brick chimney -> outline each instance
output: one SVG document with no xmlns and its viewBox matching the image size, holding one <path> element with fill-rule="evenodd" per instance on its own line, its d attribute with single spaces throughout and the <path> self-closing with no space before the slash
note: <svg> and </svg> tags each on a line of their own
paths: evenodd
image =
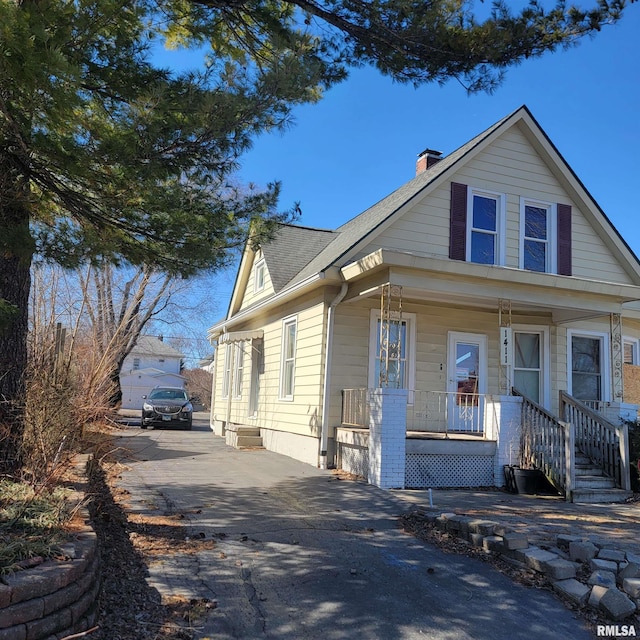
<svg viewBox="0 0 640 640">
<path fill-rule="evenodd" d="M 442 152 L 430 149 L 426 149 L 419 154 L 416 164 L 416 176 L 422 173 L 437 163 L 442 159 Z"/>
</svg>

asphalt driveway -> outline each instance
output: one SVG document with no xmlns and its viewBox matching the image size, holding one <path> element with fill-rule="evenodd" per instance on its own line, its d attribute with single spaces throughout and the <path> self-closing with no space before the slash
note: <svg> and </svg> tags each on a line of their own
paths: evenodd
<svg viewBox="0 0 640 640">
<path fill-rule="evenodd" d="M 128 470 L 122 474 L 121 485 L 131 493 L 131 510 L 142 512 L 184 513 L 193 535 L 216 539 L 216 548 L 191 555 L 172 555 L 150 567 L 150 582 L 163 594 L 216 600 L 217 606 L 198 630 L 199 639 L 247 638 L 340 640 L 347 639 L 499 639 L 593 638 L 580 619 L 548 592 L 522 587 L 484 563 L 462 556 L 445 554 L 399 530 L 396 517 L 410 506 L 396 495 L 364 484 L 338 479 L 332 474 L 264 450 L 237 451 L 212 434 L 205 420 L 195 421 L 193 431 L 143 431 L 133 426 L 123 431 L 119 444 L 130 451 Z"/>
</svg>

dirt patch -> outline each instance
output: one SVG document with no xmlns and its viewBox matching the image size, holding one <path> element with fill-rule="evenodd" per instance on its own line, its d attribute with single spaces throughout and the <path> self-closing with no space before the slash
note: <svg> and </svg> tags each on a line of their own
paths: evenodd
<svg viewBox="0 0 640 640">
<path fill-rule="evenodd" d="M 158 558 L 173 554 L 196 553 L 200 550 L 215 548 L 215 540 L 189 539 L 180 515 L 141 515 L 128 513 L 126 509 L 127 492 L 117 488 L 117 480 L 122 467 L 115 461 L 103 461 L 102 465 L 94 467 L 90 480 L 91 503 L 89 508 L 94 528 L 98 536 L 102 559 L 102 571 L 103 583 L 99 606 L 98 629 L 90 633 L 91 640 L 192 640 L 197 623 L 216 603 L 204 600 L 190 600 L 178 597 L 162 598 L 158 591 L 147 584 L 148 566 Z"/>
</svg>

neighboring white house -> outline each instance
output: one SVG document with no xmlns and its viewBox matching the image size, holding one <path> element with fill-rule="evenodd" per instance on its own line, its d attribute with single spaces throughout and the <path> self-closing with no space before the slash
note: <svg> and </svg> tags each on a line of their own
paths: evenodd
<svg viewBox="0 0 640 640">
<path fill-rule="evenodd" d="M 122 408 L 129 409 L 141 409 L 144 397 L 156 386 L 168 386 L 185 387 L 185 378 L 180 373 L 183 354 L 162 340 L 162 336 L 140 336 L 135 347 L 125 359 L 120 374 L 120 381 L 122 393 Z"/>
</svg>

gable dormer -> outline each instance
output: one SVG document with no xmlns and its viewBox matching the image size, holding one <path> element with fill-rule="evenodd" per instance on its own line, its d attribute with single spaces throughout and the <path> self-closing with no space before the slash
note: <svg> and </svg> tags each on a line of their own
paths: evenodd
<svg viewBox="0 0 640 640">
<path fill-rule="evenodd" d="M 274 289 L 267 264 L 262 250 L 259 246 L 253 253 L 253 258 L 251 268 L 246 283 L 246 285 L 240 309 L 243 309 L 266 297 L 273 295 Z"/>
</svg>

